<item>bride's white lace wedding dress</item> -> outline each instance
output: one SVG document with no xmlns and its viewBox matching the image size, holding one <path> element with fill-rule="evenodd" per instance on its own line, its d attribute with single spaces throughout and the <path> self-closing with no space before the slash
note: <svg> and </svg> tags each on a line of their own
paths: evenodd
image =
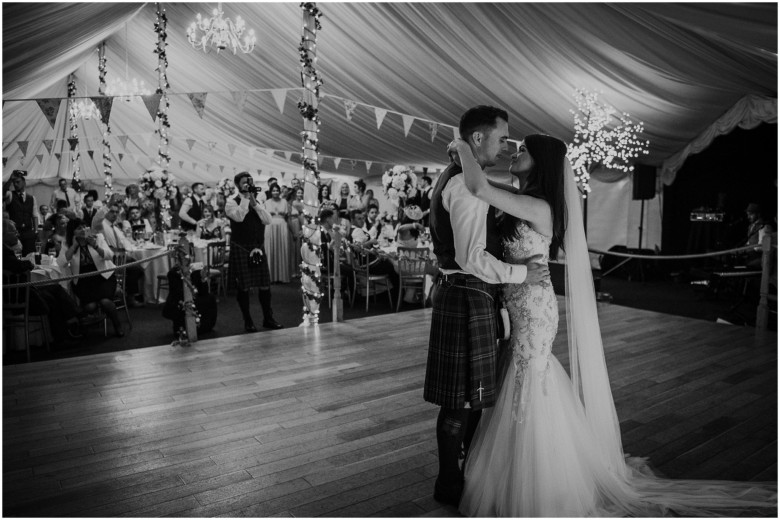
<svg viewBox="0 0 780 520">
<path fill-rule="evenodd" d="M 613 457 L 604 456 L 603 442 L 586 416 L 586 408 L 574 391 L 570 377 L 551 351 L 558 327 L 558 302 L 550 282 L 540 285 L 506 285 L 503 289 L 503 298 L 511 319 L 511 359 L 506 362 L 502 386 L 495 406 L 484 411 L 466 462 L 464 491 L 459 510 L 467 516 L 500 517 L 662 516 L 672 510 L 681 516 L 730 515 L 751 507 L 776 507 L 776 484 L 673 480 L 655 477 L 641 458 L 623 458 L 622 449 Z M 506 262 L 525 263 L 533 256 L 542 255 L 543 263 L 547 263 L 550 240 L 519 220 L 518 237 L 504 243 Z"/>
</svg>

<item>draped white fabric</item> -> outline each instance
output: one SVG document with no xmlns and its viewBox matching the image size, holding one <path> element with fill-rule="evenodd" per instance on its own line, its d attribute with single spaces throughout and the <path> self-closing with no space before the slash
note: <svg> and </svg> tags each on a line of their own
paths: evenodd
<svg viewBox="0 0 780 520">
<path fill-rule="evenodd" d="M 394 163 L 439 169 L 446 163 L 445 145 L 452 137 L 452 128 L 442 125 L 432 140 L 428 121 L 456 126 L 463 109 L 482 102 L 508 108 L 511 138 L 540 131 L 571 140 L 573 93 L 578 86 L 603 91 L 602 98 L 644 122 L 652 150 L 645 162 L 658 165 L 681 150 L 746 95 L 777 97 L 777 8 L 775 4 L 730 4 L 322 3 L 322 29 L 318 37 L 319 68 L 324 78 L 320 140 L 324 172 L 374 178 Z M 214 180 L 243 169 L 300 175 L 299 156 L 279 153 L 268 158 L 251 150 L 255 147 L 292 152 L 300 151 L 301 117 L 297 110 L 298 90 L 288 90 L 282 114 L 270 89 L 297 89 L 300 85 L 298 54 L 302 19 L 298 3 L 224 3 L 225 17 L 242 17 L 258 34 L 257 48 L 250 54 L 208 53 L 191 49 L 184 33 L 198 11 L 208 16 L 214 4 L 164 3 L 168 18 L 168 76 L 171 86 L 171 171 L 183 179 Z M 19 167 L 27 169 L 33 182 L 69 173 L 69 160 L 57 161 L 53 154 L 67 152 L 67 120 L 63 105 L 53 130 L 34 101 L 12 100 L 65 96 L 68 73 L 76 72 L 79 95 L 98 95 L 97 44 L 107 41 L 108 77 L 124 76 L 126 49 L 129 74 L 156 86 L 155 5 L 103 3 L 3 4 L 3 156 L 8 158 L 4 173 Z M 117 179 L 134 179 L 156 155 L 155 123 L 139 100 L 129 103 L 116 101 L 111 115 L 112 152 L 125 154 L 113 163 Z M 100 132 L 94 120 L 80 124 L 82 177 L 102 183 Z M 208 91 L 205 114 L 201 120 L 185 94 Z M 350 122 L 345 117 L 344 98 L 360 102 Z M 242 111 L 231 92 L 250 90 Z M 377 115 L 372 106 L 390 110 L 377 130 Z M 407 137 L 401 114 L 415 116 Z M 56 140 L 51 155 L 43 145 L 45 139 Z M 17 142 L 30 142 L 25 156 Z M 126 147 L 117 139 L 128 135 Z M 465 73 L 466 62 L 476 73 Z M 94 149 L 94 160 L 84 150 Z"/>
</svg>

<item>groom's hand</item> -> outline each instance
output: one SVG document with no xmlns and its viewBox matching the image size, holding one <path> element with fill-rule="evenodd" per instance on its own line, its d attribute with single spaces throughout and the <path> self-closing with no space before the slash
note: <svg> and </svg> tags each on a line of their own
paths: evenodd
<svg viewBox="0 0 780 520">
<path fill-rule="evenodd" d="M 526 284 L 537 285 L 550 278 L 548 265 L 534 262 L 527 263 L 527 275 L 525 281 Z"/>
</svg>

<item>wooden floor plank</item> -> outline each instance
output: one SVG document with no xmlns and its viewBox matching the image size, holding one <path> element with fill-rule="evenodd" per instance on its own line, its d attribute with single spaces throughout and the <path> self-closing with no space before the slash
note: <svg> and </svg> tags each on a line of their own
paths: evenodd
<svg viewBox="0 0 780 520">
<path fill-rule="evenodd" d="M 432 499 L 432 488 L 438 469 L 434 428 L 438 408 L 421 400 L 431 309 L 384 316 L 205 341 L 188 348 L 165 346 L 3 367 L 3 515 L 8 516 L 116 516 L 149 517 L 263 516 L 412 517 L 457 515 L 457 511 Z M 609 305 L 598 304 L 606 357 L 626 451 L 644 457 L 667 475 L 717 479 L 777 480 L 777 338 L 773 332 L 756 341 L 752 330 Z M 567 366 L 565 317 L 552 351 Z"/>
</svg>

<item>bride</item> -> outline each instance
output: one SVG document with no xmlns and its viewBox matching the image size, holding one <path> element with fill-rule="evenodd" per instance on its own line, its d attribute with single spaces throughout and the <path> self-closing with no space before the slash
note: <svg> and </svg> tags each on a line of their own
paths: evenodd
<svg viewBox="0 0 780 520">
<path fill-rule="evenodd" d="M 459 155 L 468 189 L 476 196 L 506 213 L 504 236 L 505 262 L 526 264 L 532 256 L 542 257 L 541 264 L 556 258 L 560 250 L 565 251 L 566 279 L 566 301 L 571 379 L 551 351 L 558 327 L 558 305 L 551 283 L 539 285 L 504 285 L 501 296 L 511 319 L 511 359 L 506 363 L 502 386 L 495 407 L 484 411 L 465 463 L 465 486 L 459 510 L 468 516 L 554 517 L 607 516 L 661 516 L 670 512 L 681 516 L 731 515 L 735 512 L 777 507 L 776 483 L 674 480 L 655 477 L 644 459 L 624 457 L 618 422 L 604 358 L 578 192 L 571 167 L 566 157 L 566 144 L 547 135 L 529 135 L 512 158 L 511 174 L 529 176 L 522 194 L 488 182 L 466 141 L 459 139 L 450 144 L 450 150 Z"/>
</svg>

